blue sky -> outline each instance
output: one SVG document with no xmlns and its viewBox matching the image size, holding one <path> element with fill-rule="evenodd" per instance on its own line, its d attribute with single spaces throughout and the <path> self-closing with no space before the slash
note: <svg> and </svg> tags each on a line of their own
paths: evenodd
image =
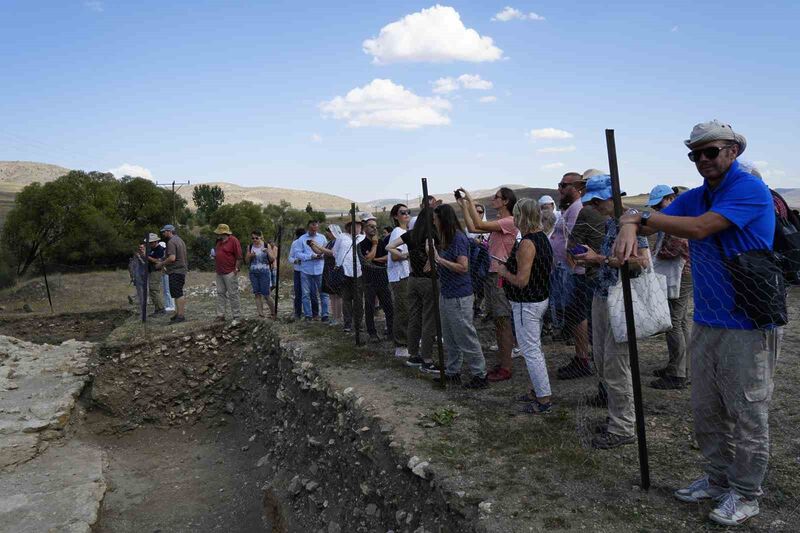
<svg viewBox="0 0 800 533">
<path fill-rule="evenodd" d="M 461 185 L 474 189 L 510 183 L 553 187 L 566 170 L 607 169 L 604 128 L 615 128 L 623 189 L 637 194 L 659 183 L 691 185 L 700 181 L 682 143 L 695 123 L 715 117 L 730 123 L 750 141 L 743 158 L 756 162 L 774 187 L 800 186 L 800 173 L 790 157 L 800 130 L 798 2 L 703 2 L 497 2 L 397 2 L 393 1 L 327 2 L 0 0 L 0 159 L 48 162 L 72 168 L 104 170 L 136 167 L 159 180 L 226 181 L 251 186 L 277 186 L 328 192 L 360 200 L 418 194 L 420 176 L 428 177 L 433 191 L 447 191 Z"/>
</svg>

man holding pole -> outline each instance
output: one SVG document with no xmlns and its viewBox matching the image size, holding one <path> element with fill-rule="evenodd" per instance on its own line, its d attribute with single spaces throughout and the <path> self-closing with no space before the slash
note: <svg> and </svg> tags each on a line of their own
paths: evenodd
<svg viewBox="0 0 800 533">
<path fill-rule="evenodd" d="M 187 252 L 186 246 L 184 242 L 177 234 L 174 226 L 169 224 L 161 228 L 161 232 L 163 237 L 167 242 L 165 257 L 163 261 L 157 264 L 157 268 L 164 268 L 169 277 L 169 284 L 170 294 L 175 301 L 176 309 L 175 314 L 169 320 L 173 322 L 185 322 L 185 299 L 183 291 L 186 275 L 188 271 Z"/>
<path fill-rule="evenodd" d="M 635 255 L 634 243 L 638 235 L 660 231 L 690 240 L 690 256 L 694 281 L 694 324 L 688 350 L 691 356 L 692 388 L 691 401 L 696 439 L 706 461 L 705 474 L 674 494 L 680 500 L 691 503 L 716 499 L 716 505 L 709 515 L 710 520 L 729 526 L 738 525 L 759 513 L 758 499 L 769 458 L 768 409 L 774 386 L 773 378 L 785 316 L 785 300 L 782 315 L 775 319 L 773 312 L 784 296 L 780 275 L 759 276 L 770 269 L 753 265 L 770 257 L 773 243 L 775 218 L 769 189 L 761 180 L 745 171 L 736 159 L 746 149 L 746 139 L 727 125 L 714 120 L 695 126 L 685 144 L 690 150 L 689 157 L 704 180 L 703 184 L 682 194 L 662 212 L 630 212 L 621 218 L 622 228 L 614 249 L 617 259 L 624 261 Z M 762 312 L 767 312 L 768 320 L 753 319 Z"/>
</svg>

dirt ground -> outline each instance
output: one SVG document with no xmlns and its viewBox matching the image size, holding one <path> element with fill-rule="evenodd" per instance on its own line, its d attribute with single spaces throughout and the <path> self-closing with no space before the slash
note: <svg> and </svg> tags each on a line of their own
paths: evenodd
<svg viewBox="0 0 800 533">
<path fill-rule="evenodd" d="M 352 387 L 407 453 L 425 459 L 452 499 L 474 509 L 481 503 L 481 519 L 474 522 L 477 531 L 533 531 L 545 529 L 621 531 L 719 531 L 705 519 L 708 507 L 678 503 L 670 493 L 699 473 L 702 459 L 693 438 L 689 391 L 660 391 L 647 387 L 652 372 L 667 360 L 663 336 L 639 343 L 652 484 L 649 493 L 640 490 L 637 448 L 634 444 L 606 452 L 588 448 L 589 425 L 604 418 L 604 411 L 586 406 L 584 396 L 595 391 L 595 377 L 563 382 L 554 379 L 555 368 L 566 363 L 574 349 L 558 342 L 545 346 L 556 405 L 554 412 L 544 417 L 517 414 L 514 397 L 528 387 L 522 359 L 515 359 L 514 378 L 483 391 L 440 390 L 427 378 L 392 357 L 389 343 L 354 348 L 353 338 L 318 322 L 298 323 L 290 321 L 291 301 L 287 286 L 282 293 L 281 318 L 274 326 L 283 343 L 299 350 L 340 390 Z M 759 516 L 746 524 L 744 531 L 800 531 L 800 412 L 795 408 L 800 398 L 800 364 L 794 356 L 800 351 L 800 328 L 793 322 L 786 328 L 771 410 L 771 458 Z M 116 347 L 161 337 L 176 338 L 207 327 L 213 315 L 213 295 L 207 290 L 211 275 L 189 275 L 189 285 L 197 287 L 187 306 L 187 322 L 176 327 L 163 320 L 144 325 L 131 317 L 112 332 L 105 344 Z M 197 445 L 213 457 L 206 440 L 212 435 L 187 433 L 186 440 L 173 445 L 187 451 Z M 154 442 L 131 452 L 166 456 L 164 468 L 188 452 L 171 456 Z M 479 327 L 488 363 L 493 362 L 488 346 L 494 342 L 487 326 Z M 794 288 L 790 295 L 791 318 L 800 317 L 800 292 Z M 122 302 L 125 289 L 114 288 L 101 299 Z M 246 316 L 255 315 L 253 300 L 245 294 L 242 300 Z M 197 517 L 206 512 L 198 498 L 196 505 Z M 131 491 L 137 482 L 131 474 Z M 142 452 L 150 448 L 164 453 Z M 140 442 L 150 439 L 145 431 Z"/>
<path fill-rule="evenodd" d="M 262 514 L 262 492 L 257 485 L 253 470 L 254 463 L 264 453 L 258 441 L 250 442 L 235 422 L 211 428 L 205 424 L 189 425 L 179 428 L 147 426 L 121 434 L 112 429 L 120 422 L 95 410 L 90 412 L 77 437 L 99 446 L 107 453 L 108 463 L 105 473 L 109 487 L 104 499 L 100 519 L 94 530 L 99 533 L 146 532 L 217 532 L 246 533 L 265 530 Z"/>
<path fill-rule="evenodd" d="M 132 314 L 126 309 L 111 309 L 110 310 L 82 313 L 67 313 L 56 315 L 19 315 L 14 318 L 0 318 L 0 334 L 6 335 L 42 344 L 57 344 L 70 339 L 96 342 L 104 340 L 115 327 L 126 320 Z"/>
</svg>

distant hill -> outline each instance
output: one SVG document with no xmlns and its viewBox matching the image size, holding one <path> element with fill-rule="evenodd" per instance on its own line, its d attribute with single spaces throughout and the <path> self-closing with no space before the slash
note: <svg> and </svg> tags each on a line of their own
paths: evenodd
<svg viewBox="0 0 800 533">
<path fill-rule="evenodd" d="M 212 186 L 216 185 L 221 187 L 225 194 L 225 203 L 235 203 L 245 200 L 261 205 L 274 204 L 279 204 L 282 199 L 288 202 L 295 208 L 304 209 L 309 202 L 315 210 L 323 211 L 328 213 L 347 212 L 351 206 L 351 200 L 343 197 L 324 193 L 273 187 L 246 187 L 224 182 L 210 182 L 204 184 Z M 201 184 L 193 184 L 180 189 L 179 194 L 187 200 L 190 208 L 194 209 L 192 194 L 195 187 Z M 366 211 L 370 206 L 359 203 L 359 208 Z"/>
<path fill-rule="evenodd" d="M 0 161 L 0 190 L 8 192 L 18 192 L 28 185 L 35 182 L 39 182 L 43 183 L 52 181 L 61 176 L 67 174 L 70 170 L 60 166 L 42 163 L 22 161 Z"/>
</svg>

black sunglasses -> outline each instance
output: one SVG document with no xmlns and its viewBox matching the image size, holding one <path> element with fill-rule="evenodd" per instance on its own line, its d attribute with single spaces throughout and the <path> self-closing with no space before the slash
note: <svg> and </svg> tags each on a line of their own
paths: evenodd
<svg viewBox="0 0 800 533">
<path fill-rule="evenodd" d="M 408 210 L 398 210 L 398 215 L 410 215 L 410 211 Z"/>
<path fill-rule="evenodd" d="M 729 144 L 723 147 L 709 147 L 702 149 L 690 151 L 687 155 L 690 161 L 695 162 L 699 161 L 701 155 L 705 156 L 707 160 L 712 160 L 716 159 L 719 155 L 721 151 L 729 148 L 733 146 L 733 144 Z"/>
</svg>

